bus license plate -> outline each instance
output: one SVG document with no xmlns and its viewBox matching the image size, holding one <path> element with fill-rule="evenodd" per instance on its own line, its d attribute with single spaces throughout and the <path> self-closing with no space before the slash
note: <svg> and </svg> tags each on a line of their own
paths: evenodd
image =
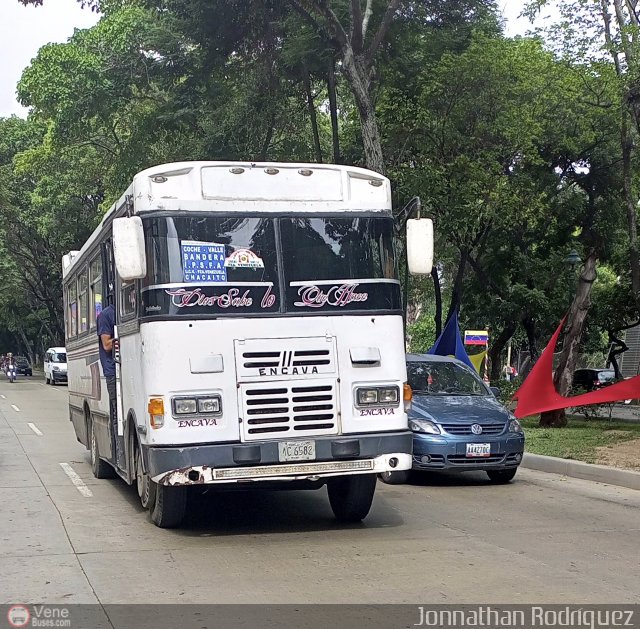
<svg viewBox="0 0 640 629">
<path fill-rule="evenodd" d="M 466 446 L 466 457 L 490 457 L 490 443 L 468 443 Z"/>
<path fill-rule="evenodd" d="M 316 456 L 314 441 L 287 441 L 278 443 L 279 455 L 279 461 L 282 462 L 294 461 L 315 460 Z"/>
</svg>

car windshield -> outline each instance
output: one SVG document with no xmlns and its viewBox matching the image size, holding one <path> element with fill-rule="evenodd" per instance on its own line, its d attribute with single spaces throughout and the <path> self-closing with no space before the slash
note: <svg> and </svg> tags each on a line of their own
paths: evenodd
<svg viewBox="0 0 640 629">
<path fill-rule="evenodd" d="M 17 357 L 15 360 L 17 364 L 28 364 L 28 360 L 24 357 Z"/>
<path fill-rule="evenodd" d="M 408 382 L 414 392 L 431 395 L 484 396 L 490 395 L 487 388 L 479 378 L 469 370 L 452 362 L 438 362 L 416 361 L 407 363 Z"/>
<path fill-rule="evenodd" d="M 52 362 L 57 363 L 65 363 L 67 362 L 67 358 L 66 353 L 54 353 L 52 357 Z"/>
<path fill-rule="evenodd" d="M 598 380 L 601 382 L 606 382 L 606 383 L 615 381 L 615 372 L 613 371 L 603 371 L 598 374 Z"/>
</svg>

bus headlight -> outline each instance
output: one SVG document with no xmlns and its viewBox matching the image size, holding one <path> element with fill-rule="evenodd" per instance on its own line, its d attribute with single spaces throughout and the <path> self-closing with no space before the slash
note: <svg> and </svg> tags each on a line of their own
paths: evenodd
<svg viewBox="0 0 640 629">
<path fill-rule="evenodd" d="M 220 413 L 221 407 L 221 401 L 219 397 L 208 397 L 206 398 L 198 398 L 197 401 L 198 409 L 198 413 L 207 414 L 216 414 Z"/>
<path fill-rule="evenodd" d="M 356 389 L 356 402 L 357 406 L 371 406 L 375 405 L 382 406 L 397 406 L 399 403 L 399 387 L 395 386 L 383 386 L 379 387 L 361 387 Z"/>
<path fill-rule="evenodd" d="M 397 387 L 393 387 L 389 388 L 379 388 L 379 402 L 382 404 L 397 404 L 399 399 L 399 391 Z"/>
<path fill-rule="evenodd" d="M 173 415 L 177 417 L 187 415 L 220 415 L 222 411 L 221 395 L 209 394 L 189 397 L 185 396 L 177 397 L 172 398 L 172 403 Z"/>
<path fill-rule="evenodd" d="M 196 398 L 173 398 L 173 406 L 174 414 L 178 415 L 189 414 L 196 414 L 198 406 Z"/>
<path fill-rule="evenodd" d="M 358 405 L 372 405 L 378 403 L 378 388 L 358 388 L 357 391 L 357 401 Z"/>
</svg>

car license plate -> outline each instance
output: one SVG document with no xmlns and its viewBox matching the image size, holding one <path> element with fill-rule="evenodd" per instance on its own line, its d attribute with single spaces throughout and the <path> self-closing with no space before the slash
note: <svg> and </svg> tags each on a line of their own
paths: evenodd
<svg viewBox="0 0 640 629">
<path fill-rule="evenodd" d="M 278 444 L 279 454 L 279 461 L 282 462 L 294 461 L 315 460 L 316 456 L 315 447 L 315 441 L 291 441 L 281 442 Z"/>
<path fill-rule="evenodd" d="M 468 443 L 466 446 L 466 457 L 490 457 L 490 443 Z"/>
</svg>

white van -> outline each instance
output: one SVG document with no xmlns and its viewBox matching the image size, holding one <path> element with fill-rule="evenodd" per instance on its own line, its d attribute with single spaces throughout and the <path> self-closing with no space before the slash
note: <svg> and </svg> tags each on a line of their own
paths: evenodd
<svg viewBox="0 0 640 629">
<path fill-rule="evenodd" d="M 53 347 L 46 350 L 44 361 L 44 371 L 46 383 L 54 385 L 60 382 L 67 383 L 67 356 L 65 347 Z"/>
</svg>

